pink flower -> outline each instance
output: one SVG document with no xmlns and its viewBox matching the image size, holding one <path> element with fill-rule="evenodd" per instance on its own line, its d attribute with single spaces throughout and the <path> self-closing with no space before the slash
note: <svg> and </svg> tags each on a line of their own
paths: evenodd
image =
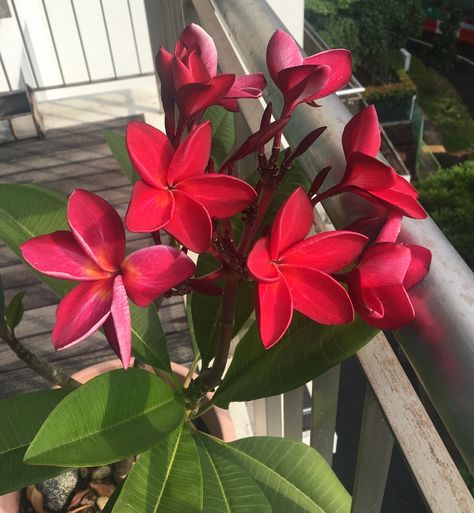
<svg viewBox="0 0 474 513">
<path fill-rule="evenodd" d="M 277 30 L 270 39 L 267 48 L 267 66 L 272 79 L 283 94 L 285 102 L 285 112 L 291 112 L 300 103 L 309 103 L 315 100 L 332 94 L 348 83 L 352 75 L 352 65 L 350 51 L 343 49 L 328 50 L 305 58 L 301 56 L 300 50 L 293 38 L 282 30 Z"/>
<path fill-rule="evenodd" d="M 395 211 L 412 218 L 425 218 L 427 214 L 417 200 L 419 195 L 412 185 L 399 175 L 390 167 L 375 159 L 381 144 L 379 124 L 374 106 L 369 106 L 362 110 L 349 121 L 344 130 L 342 138 L 343 149 L 347 160 L 346 170 L 340 183 L 323 193 L 319 199 L 344 192 L 352 192 L 372 202 L 383 206 L 391 211 Z"/>
<path fill-rule="evenodd" d="M 277 213 L 270 235 L 260 239 L 256 242 L 248 257 L 248 271 L 258 283 L 257 304 L 256 312 L 262 342 L 267 349 L 279 341 L 290 325 L 294 309 L 321 324 L 339 324 L 352 322 L 354 313 L 352 305 L 346 290 L 329 274 L 343 268 L 352 262 L 361 252 L 367 240 L 363 235 L 345 231 L 335 231 L 323 233 L 304 239 L 312 227 L 313 219 L 313 211 L 310 201 L 302 189 L 298 188 L 291 195 Z"/>
<path fill-rule="evenodd" d="M 187 118 L 213 104 L 219 104 L 231 111 L 238 111 L 237 98 L 259 98 L 266 85 L 265 79 L 262 73 L 257 73 L 244 76 L 236 76 L 232 74 L 217 74 L 217 65 L 218 59 L 217 50 L 211 37 L 199 26 L 195 24 L 191 24 L 183 30 L 175 48 L 174 56 L 162 48 L 157 55 L 157 69 L 163 85 L 163 102 L 166 112 L 171 109 L 170 105 L 176 102 L 183 117 Z"/>
<path fill-rule="evenodd" d="M 422 280 L 428 272 L 431 260 L 431 252 L 422 246 L 414 245 L 406 245 L 395 242 L 399 232 L 402 218 L 401 214 L 393 214 L 389 218 L 374 244 L 368 246 L 363 253 L 359 263 L 348 275 L 347 280 L 349 287 L 349 293 L 357 312 L 365 322 L 381 329 L 397 329 L 411 322 L 415 317 L 415 312 L 407 291 Z"/>
<path fill-rule="evenodd" d="M 124 367 L 128 367 L 131 355 L 131 324 L 128 297 L 139 306 L 146 306 L 163 293 L 193 275 L 195 271 L 194 263 L 182 252 L 174 248 L 160 245 L 136 251 L 126 257 L 124 226 L 118 214 L 105 200 L 94 194 L 77 188 L 71 195 L 68 203 L 67 216 L 71 231 L 59 231 L 36 237 L 24 243 L 21 247 L 24 259 L 37 271 L 56 278 L 81 282 L 62 299 L 58 306 L 56 323 L 51 336 L 56 349 L 62 349 L 80 342 L 102 326 L 111 347 L 121 359 Z"/>
<path fill-rule="evenodd" d="M 212 232 L 211 217 L 220 218 L 230 217 L 243 209 L 256 199 L 256 194 L 253 188 L 243 181 L 231 176 L 220 174 L 204 174 L 210 157 L 212 130 L 209 122 L 201 124 L 192 131 L 176 150 L 162 132 L 142 122 L 135 121 L 129 124 L 126 139 L 130 157 L 142 179 L 135 183 L 126 218 L 126 227 L 133 232 L 153 232 L 163 227 L 182 244 L 195 252 L 202 253 L 210 247 Z"/>
</svg>

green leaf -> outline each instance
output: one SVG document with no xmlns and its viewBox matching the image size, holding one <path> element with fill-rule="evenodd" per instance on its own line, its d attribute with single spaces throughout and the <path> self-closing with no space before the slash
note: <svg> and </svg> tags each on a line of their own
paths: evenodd
<svg viewBox="0 0 474 513">
<path fill-rule="evenodd" d="M 35 236 L 50 233 L 57 230 L 68 230 L 66 219 L 66 199 L 60 195 L 43 187 L 31 185 L 17 184 L 0 184 L 0 239 L 22 259 L 20 247 L 25 241 Z M 59 296 L 65 295 L 74 285 L 70 282 L 50 278 L 29 268 L 33 273 Z"/>
<path fill-rule="evenodd" d="M 216 162 L 218 167 L 229 155 L 235 142 L 235 134 L 234 117 L 232 113 L 219 106 L 213 106 L 207 109 L 203 117 L 203 121 L 208 120 L 211 122 L 213 128 L 213 132 L 211 156 Z"/>
<path fill-rule="evenodd" d="M 132 512 L 149 513 L 202 513 L 202 475 L 196 445 L 187 425 L 183 425 L 160 445 L 141 455 L 129 475 L 113 508 L 113 513 L 128 513 Z"/>
<path fill-rule="evenodd" d="M 114 157 L 119 165 L 125 176 L 129 179 L 132 184 L 140 178 L 133 165 L 130 159 L 126 145 L 125 136 L 118 132 L 108 129 L 103 129 L 102 134 L 110 149 Z"/>
<path fill-rule="evenodd" d="M 222 296 L 213 296 L 201 294 L 193 292 L 188 303 L 187 308 L 192 320 L 192 331 L 195 342 L 199 348 L 204 368 L 211 361 L 215 353 L 219 332 L 219 318 Z M 254 307 L 254 298 L 255 284 L 246 280 L 242 280 L 238 286 L 233 334 L 233 337 L 238 333 L 253 311 Z M 197 275 L 201 276 L 210 272 L 216 269 L 218 265 L 216 260 L 210 254 L 201 254 L 198 259 L 197 270 Z M 219 280 L 218 283 L 222 286 L 224 280 Z"/>
<path fill-rule="evenodd" d="M 171 371 L 171 367 L 166 342 L 165 334 L 160 320 L 154 304 L 142 309 L 131 302 L 129 302 L 132 325 L 132 344 L 133 354 L 142 361 L 149 364 L 153 367 L 167 371 Z"/>
<path fill-rule="evenodd" d="M 183 397 L 178 395 L 158 377 L 142 369 L 132 368 L 127 370 L 118 370 L 97 377 L 70 393 L 50 414 L 30 446 L 25 456 L 25 462 L 40 465 L 75 466 L 96 466 L 110 463 L 139 453 L 157 444 L 164 439 L 184 421 L 185 408 Z"/>
<path fill-rule="evenodd" d="M 6 310 L 6 321 L 8 326 L 12 331 L 18 326 L 21 321 L 23 317 L 24 311 L 24 307 L 22 302 L 25 295 L 27 291 L 23 291 L 16 294 L 12 299 Z"/>
<path fill-rule="evenodd" d="M 322 374 L 330 368 L 351 356 L 360 349 L 375 336 L 377 330 L 356 319 L 352 324 L 335 326 L 322 326 L 295 311 L 291 326 L 283 338 L 271 349 L 265 350 L 261 342 L 256 322 L 249 330 L 237 346 L 231 365 L 214 398 L 214 402 L 221 407 L 227 407 L 230 401 L 247 401 L 283 393 L 301 386 Z"/>
<path fill-rule="evenodd" d="M 271 506 L 272 513 L 349 513 L 351 508 L 351 498 L 327 463 L 315 450 L 300 442 L 280 438 L 264 437 L 251 437 L 227 444 L 226 448 L 240 467 L 248 473 L 258 484 Z"/>
<path fill-rule="evenodd" d="M 24 465 L 23 460 L 26 449 L 53 408 L 66 396 L 69 391 L 61 389 L 29 393 L 0 401 L 0 495 L 22 488 L 36 482 L 53 477 L 65 471 L 65 468 Z"/>
<path fill-rule="evenodd" d="M 203 513 L 272 513 L 272 509 L 257 483 L 236 463 L 231 452 L 224 443 L 198 432 L 196 439 L 203 476 Z"/>
</svg>

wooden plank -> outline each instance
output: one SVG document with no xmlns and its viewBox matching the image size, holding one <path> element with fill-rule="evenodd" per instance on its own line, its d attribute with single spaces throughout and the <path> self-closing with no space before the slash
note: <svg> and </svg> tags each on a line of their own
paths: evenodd
<svg viewBox="0 0 474 513">
<path fill-rule="evenodd" d="M 425 500 L 433 513 L 472 513 L 474 509 L 474 500 L 427 413 L 384 335 L 379 334 L 357 354 L 362 367 L 389 423 L 392 431 L 406 459 Z"/>
<path fill-rule="evenodd" d="M 393 437 L 390 431 L 389 426 L 382 412 L 379 404 L 370 386 L 366 385 L 361 432 L 357 457 L 357 461 L 352 498 L 351 513 L 380 513 L 382 506 L 393 447 Z"/>
</svg>

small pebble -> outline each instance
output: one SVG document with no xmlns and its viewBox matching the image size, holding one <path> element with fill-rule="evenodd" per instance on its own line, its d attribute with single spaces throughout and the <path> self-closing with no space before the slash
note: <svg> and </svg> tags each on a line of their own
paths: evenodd
<svg viewBox="0 0 474 513">
<path fill-rule="evenodd" d="M 120 484 L 126 477 L 130 471 L 133 466 L 134 461 L 133 457 L 123 460 L 116 463 L 115 462 L 113 476 L 116 484 Z"/>
<path fill-rule="evenodd" d="M 78 473 L 79 471 L 79 478 L 82 479 L 87 479 L 87 478 L 89 474 L 89 469 L 84 467 L 83 468 L 79 468 Z"/>
<path fill-rule="evenodd" d="M 107 465 L 103 466 L 101 466 L 93 469 L 92 472 L 91 476 L 92 480 L 101 480 L 107 478 L 111 473 L 111 467 Z"/>
<path fill-rule="evenodd" d="M 100 498 L 99 496 L 96 502 L 97 505 L 101 511 L 103 510 L 108 501 L 108 497 L 102 496 Z"/>
<path fill-rule="evenodd" d="M 45 508 L 53 512 L 57 512 L 61 510 L 66 503 L 69 496 L 76 486 L 78 481 L 78 474 L 77 470 L 72 470 L 53 478 L 41 482 L 37 484 L 37 488 L 43 495 Z"/>
</svg>

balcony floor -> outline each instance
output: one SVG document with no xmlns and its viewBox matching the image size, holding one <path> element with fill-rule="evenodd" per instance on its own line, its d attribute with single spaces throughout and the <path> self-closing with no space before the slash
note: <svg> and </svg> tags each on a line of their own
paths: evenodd
<svg viewBox="0 0 474 513">
<path fill-rule="evenodd" d="M 123 217 L 130 195 L 130 185 L 119 169 L 101 135 L 101 129 L 105 127 L 123 131 L 129 118 L 122 118 L 104 122 L 80 125 L 49 131 L 45 139 L 33 139 L 0 145 L 0 182 L 8 182 L 40 184 L 66 195 L 70 194 L 74 188 L 83 188 L 98 193 L 113 205 Z M 0 271 L 6 291 L 6 301 L 10 300 L 18 291 L 28 290 L 24 300 L 25 310 L 24 318 L 17 330 L 17 336 L 28 348 L 70 373 L 90 365 L 115 357 L 104 338 L 99 332 L 72 348 L 56 353 L 51 342 L 50 334 L 54 323 L 57 298 L 24 267 L 14 253 L 2 244 L 0 248 Z M 17 393 L 35 390 L 49 386 L 46 381 L 36 375 L 20 361 L 4 343 L 0 341 L 0 399 Z M 178 363 L 190 362 L 192 355 L 182 298 L 171 298 L 164 301 L 160 314 L 168 340 L 171 358 Z M 135 250 L 148 244 L 148 237 L 140 234 L 128 234 L 128 250 Z"/>
</svg>

